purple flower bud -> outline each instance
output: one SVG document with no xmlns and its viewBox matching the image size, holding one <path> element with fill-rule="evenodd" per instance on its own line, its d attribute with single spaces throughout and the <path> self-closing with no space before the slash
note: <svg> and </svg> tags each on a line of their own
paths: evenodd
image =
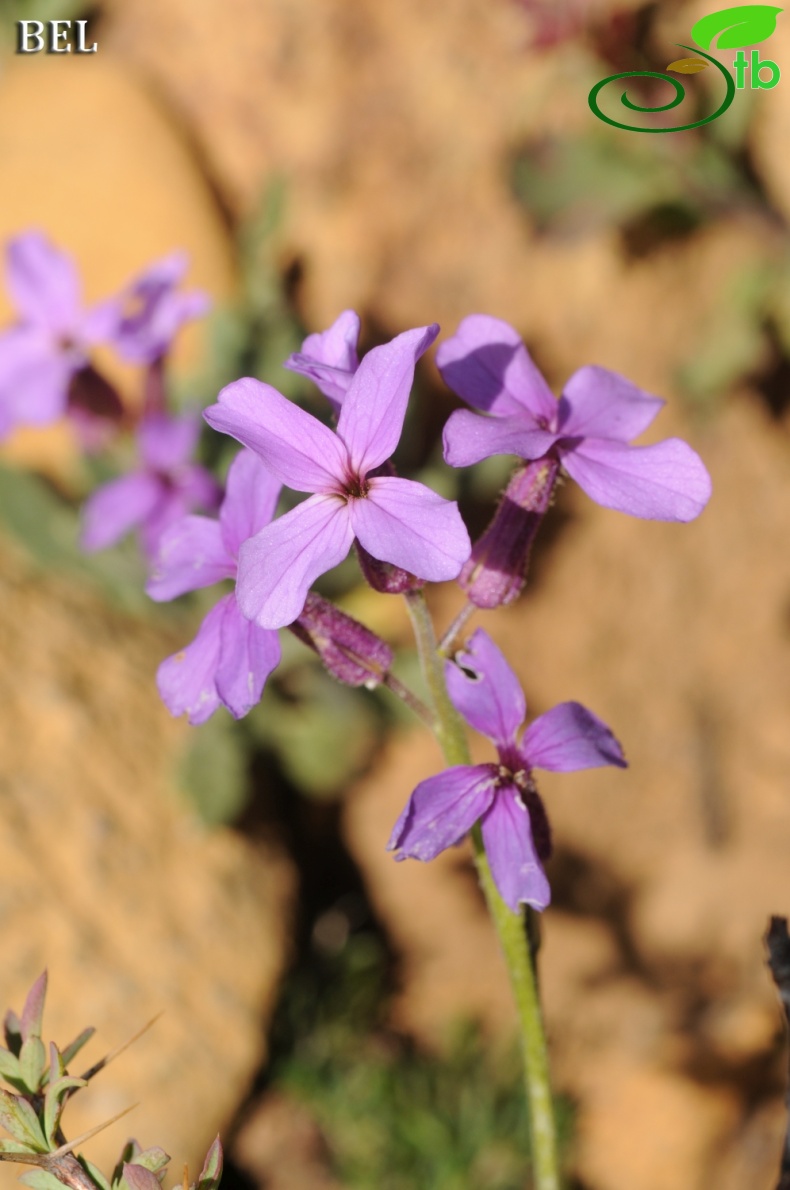
<svg viewBox="0 0 790 1190">
<path fill-rule="evenodd" d="M 479 607 L 488 609 L 510 603 L 517 598 L 524 586 L 533 542 L 550 502 L 558 470 L 558 463 L 550 458 L 528 463 L 518 468 L 511 478 L 491 523 L 473 547 L 471 557 L 464 566 L 458 580 L 471 602 Z"/>
<path fill-rule="evenodd" d="M 361 570 L 366 581 L 376 591 L 389 594 L 398 594 L 421 589 L 425 584 L 424 580 L 395 565 L 375 558 L 357 541 L 356 550 Z"/>
<path fill-rule="evenodd" d="M 364 686 L 371 690 L 379 685 L 390 669 L 393 659 L 392 649 L 383 640 L 363 625 L 314 592 L 309 592 L 302 613 L 290 627 L 294 634 L 317 653 L 330 673 L 341 682 L 353 686 Z"/>
</svg>

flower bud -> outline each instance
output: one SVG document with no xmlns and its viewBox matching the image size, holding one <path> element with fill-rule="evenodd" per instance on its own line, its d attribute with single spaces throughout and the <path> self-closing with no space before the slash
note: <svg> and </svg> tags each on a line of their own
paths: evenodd
<svg viewBox="0 0 790 1190">
<path fill-rule="evenodd" d="M 295 635 L 318 654 L 329 672 L 340 681 L 351 686 L 363 686 L 372 689 L 379 685 L 389 670 L 393 659 L 392 649 L 381 638 L 318 594 L 309 592 L 302 613 L 290 627 Z"/>
<path fill-rule="evenodd" d="M 510 603 L 517 598 L 524 586 L 533 541 L 550 503 L 559 464 L 554 460 L 546 458 L 537 461 L 524 463 L 513 474 L 489 526 L 474 545 L 470 557 L 461 571 L 458 581 L 472 603 L 479 607 L 488 609 Z"/>
<path fill-rule="evenodd" d="M 366 581 L 374 590 L 389 594 L 400 594 L 420 589 L 425 585 L 423 580 L 391 563 L 381 561 L 375 558 L 366 551 L 359 541 L 356 541 L 356 550 L 361 570 Z"/>
</svg>

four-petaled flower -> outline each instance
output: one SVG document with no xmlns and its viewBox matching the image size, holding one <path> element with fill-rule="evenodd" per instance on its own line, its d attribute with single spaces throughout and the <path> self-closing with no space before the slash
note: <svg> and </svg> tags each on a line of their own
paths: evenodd
<svg viewBox="0 0 790 1190">
<path fill-rule="evenodd" d="M 260 699 L 266 679 L 280 661 L 280 646 L 277 633 L 262 629 L 241 615 L 234 592 L 223 596 L 205 618 L 194 640 L 182 651 L 162 662 L 157 672 L 157 685 L 162 699 L 173 715 L 188 714 L 191 725 L 204 723 L 222 703 L 236 719 L 244 716 Z M 236 577 L 239 549 L 243 542 L 272 520 L 281 486 L 253 453 L 243 449 L 233 461 L 228 474 L 226 493 L 217 520 L 189 515 L 170 527 L 161 539 L 159 552 L 146 591 L 155 601 L 169 601 L 186 592 Z"/>
<path fill-rule="evenodd" d="M 300 351 L 289 356 L 283 366 L 312 380 L 332 405 L 334 412 L 338 414 L 353 377 L 359 367 L 358 344 L 361 320 L 354 310 L 346 310 L 339 316 L 328 330 L 310 335 L 303 341 Z M 431 345 L 429 340 L 424 347 Z"/>
<path fill-rule="evenodd" d="M 629 443 L 650 425 L 664 402 L 643 392 L 620 375 L 600 367 L 586 365 L 573 374 L 557 402 L 515 330 L 504 321 L 481 314 L 465 317 L 455 335 L 439 347 L 436 362 L 447 384 L 468 403 L 490 417 L 460 409 L 451 415 L 444 429 L 445 460 L 454 467 L 468 466 L 494 454 L 514 454 L 526 460 L 555 458 L 592 499 L 604 506 L 644 518 L 671 521 L 690 521 L 702 511 L 711 493 L 710 477 L 698 456 L 683 440 L 671 439 L 638 448 Z"/>
<path fill-rule="evenodd" d="M 522 902 L 542 910 L 550 901 L 550 889 L 542 865 L 551 853 L 551 838 L 546 814 L 532 778 L 533 767 L 562 772 L 607 765 L 626 766 L 621 747 L 608 727 L 590 711 L 576 702 L 561 703 L 521 730 L 527 707 L 519 682 L 499 649 L 482 629 L 477 630 L 454 662 L 446 662 L 447 689 L 454 705 L 473 728 L 489 738 L 497 747 L 498 763 L 455 766 L 418 784 L 392 832 L 387 850 L 398 850 L 398 860 L 409 857 L 427 861 L 461 840 L 478 820 L 494 880 L 503 899 L 514 912 Z"/>
<path fill-rule="evenodd" d="M 162 412 L 143 417 L 137 429 L 137 444 L 142 466 L 98 488 L 86 502 L 83 511 L 82 546 L 89 551 L 103 549 L 113 544 L 133 528 L 139 529 L 141 547 L 150 560 L 156 555 L 160 538 L 167 528 L 195 508 L 210 510 L 216 507 L 219 496 L 217 484 L 205 468 L 191 461 L 200 431 L 200 418 L 194 415 L 171 417 Z"/>
<path fill-rule="evenodd" d="M 19 317 L 16 324 L 0 335 L 0 438 L 19 424 L 44 425 L 57 420 L 66 412 L 70 384 L 74 376 L 87 365 L 91 349 L 98 343 L 112 340 L 118 316 L 118 300 L 109 300 L 85 310 L 82 305 L 80 280 L 74 262 L 68 254 L 54 247 L 41 232 L 29 231 L 11 240 L 7 247 L 6 272 L 7 287 Z"/>
<path fill-rule="evenodd" d="M 248 377 L 223 388 L 218 403 L 205 411 L 206 420 L 217 430 L 230 434 L 258 453 L 275 476 L 293 489 L 314 494 L 243 545 L 239 558 L 238 597 L 243 613 L 262 627 L 273 629 L 291 624 L 301 612 L 312 581 L 345 558 L 355 537 L 370 554 L 431 582 L 456 578 L 472 547 L 457 506 L 416 481 L 374 473 L 393 453 L 401 434 L 416 360 L 437 335 L 437 325 L 409 331 L 367 353 L 353 377 L 342 404 L 336 433 L 267 385 Z"/>
</svg>

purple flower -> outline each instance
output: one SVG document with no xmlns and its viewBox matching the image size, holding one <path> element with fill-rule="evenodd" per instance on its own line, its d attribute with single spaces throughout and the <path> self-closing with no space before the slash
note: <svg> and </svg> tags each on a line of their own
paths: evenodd
<svg viewBox="0 0 790 1190">
<path fill-rule="evenodd" d="M 160 539 L 165 530 L 195 508 L 212 509 L 217 505 L 219 493 L 214 479 L 205 468 L 190 461 L 200 432 L 200 418 L 192 414 L 176 417 L 156 413 L 143 418 L 137 430 L 137 440 L 141 467 L 98 488 L 86 502 L 83 513 L 82 547 L 90 552 L 111 546 L 133 528 L 139 530 L 143 551 L 150 560 L 156 555 Z"/>
<path fill-rule="evenodd" d="M 180 292 L 176 289 L 188 268 L 188 256 L 182 252 L 176 252 L 152 264 L 128 286 L 122 299 L 125 303 L 115 327 L 115 344 L 120 354 L 129 362 L 141 364 L 152 364 L 166 355 L 176 334 L 184 323 L 204 315 L 210 307 L 211 301 L 207 294 L 198 290 Z"/>
<path fill-rule="evenodd" d="M 267 385 L 246 377 L 222 389 L 218 403 L 205 412 L 206 421 L 219 431 L 229 433 L 257 452 L 276 477 L 294 489 L 314 494 L 243 545 L 239 560 L 238 597 L 243 613 L 262 627 L 273 629 L 292 623 L 302 610 L 311 582 L 344 559 L 355 537 L 372 556 L 434 582 L 456 577 L 470 552 L 469 537 L 455 503 L 442 498 L 420 483 L 375 472 L 393 453 L 401 434 L 416 360 L 439 332 L 436 325 L 410 331 L 367 353 L 351 381 L 341 409 L 336 433 Z"/>
<path fill-rule="evenodd" d="M 680 439 L 669 439 L 653 445 L 635 447 L 629 443 L 651 424 L 664 402 L 643 392 L 618 374 L 596 366 L 585 366 L 573 374 L 557 402 L 514 329 L 504 321 L 481 314 L 464 318 L 456 334 L 439 348 L 436 361 L 447 384 L 472 406 L 490 416 L 460 410 L 452 414 L 444 430 L 444 459 L 454 467 L 468 466 L 494 454 L 515 454 L 526 460 L 555 458 L 593 500 L 604 506 L 647 519 L 689 521 L 701 513 L 711 494 L 710 477 L 696 453 Z"/>
<path fill-rule="evenodd" d="M 454 662 L 446 662 L 447 687 L 452 702 L 469 724 L 496 744 L 499 763 L 452 767 L 416 787 L 392 832 L 387 850 L 399 850 L 398 859 L 409 857 L 427 861 L 460 840 L 480 820 L 484 843 L 497 889 L 513 912 L 522 902 L 542 910 L 550 901 L 550 890 L 542 865 L 552 852 L 548 819 L 532 778 L 532 770 L 568 771 L 605 765 L 626 766 L 621 747 L 608 727 L 586 708 L 575 702 L 561 703 L 521 730 L 527 706 L 518 680 L 499 649 L 482 629 L 478 629 Z"/>
<path fill-rule="evenodd" d="M 117 302 L 111 299 L 86 310 L 82 306 L 80 280 L 72 258 L 52 245 L 41 232 L 29 231 L 11 240 L 7 246 L 6 273 L 7 286 L 19 317 L 15 325 L 0 335 L 0 438 L 19 424 L 44 425 L 53 422 L 66 412 L 70 384 L 74 376 L 87 365 L 90 350 L 96 343 L 110 340 L 118 315 Z"/>
<path fill-rule="evenodd" d="M 173 715 L 188 714 L 191 725 L 204 723 L 222 703 L 236 719 L 244 716 L 260 699 L 265 682 L 281 658 L 277 633 L 262 629 L 241 615 L 234 592 L 223 596 L 204 619 L 196 637 L 185 649 L 162 662 L 157 673 L 158 692 Z M 228 472 L 227 489 L 217 520 L 194 515 L 183 518 L 163 535 L 147 592 L 156 601 L 168 601 L 186 592 L 236 577 L 239 551 L 243 542 L 271 521 L 281 487 L 253 453 L 241 451 Z"/>
<path fill-rule="evenodd" d="M 360 327 L 359 316 L 352 310 L 345 310 L 326 332 L 310 334 L 304 341 L 300 351 L 289 356 L 283 367 L 308 377 L 330 401 L 337 415 L 353 378 L 359 366 L 359 361 L 357 349 Z M 425 342 L 425 350 L 432 340 Z"/>
</svg>

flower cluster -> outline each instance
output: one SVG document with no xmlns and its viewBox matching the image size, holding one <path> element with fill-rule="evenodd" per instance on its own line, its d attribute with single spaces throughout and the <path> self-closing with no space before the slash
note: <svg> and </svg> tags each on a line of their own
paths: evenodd
<svg viewBox="0 0 790 1190">
<path fill-rule="evenodd" d="M 445 382 L 470 408 L 455 410 L 443 430 L 444 460 L 451 468 L 469 467 L 495 454 L 514 456 L 512 474 L 488 529 L 472 544 L 457 504 L 414 479 L 398 476 L 393 458 L 401 438 L 417 363 L 440 334 L 436 324 L 408 330 L 359 357 L 360 317 L 347 309 L 326 332 L 309 335 L 284 365 L 314 382 L 329 404 L 322 420 L 254 377 L 229 383 L 203 415 L 210 427 L 242 443 L 228 473 L 224 497 L 210 474 L 193 461 L 199 420 L 168 413 L 162 367 L 177 329 L 206 309 L 204 295 L 177 291 L 186 261 L 175 254 L 150 267 L 119 296 L 85 311 L 73 263 L 37 233 L 27 233 L 8 248 L 8 283 L 21 319 L 0 338 L 0 430 L 86 411 L 74 394 L 85 385 L 93 345 L 110 342 L 125 359 L 147 368 L 145 405 L 136 432 L 139 466 L 94 492 L 84 508 L 83 547 L 102 549 L 136 526 L 151 567 L 147 593 L 158 602 L 222 582 L 226 586 L 190 644 L 160 665 L 156 682 L 168 710 L 201 725 L 221 706 L 240 719 L 256 705 L 282 654 L 278 631 L 288 629 L 315 652 L 337 680 L 353 685 L 389 685 L 429 722 L 448 709 L 494 743 L 498 760 L 482 765 L 456 764 L 417 785 L 388 843 L 398 858 L 429 860 L 479 826 L 496 886 L 509 908 L 547 906 L 550 892 L 543 866 L 552 850 L 548 819 L 533 779 L 533 769 L 561 771 L 625 763 L 621 747 L 605 724 L 579 703 L 564 702 L 523 727 L 526 705 L 518 680 L 491 639 L 479 628 L 463 646 L 452 632 L 444 650 L 445 709 L 426 707 L 393 676 L 390 646 L 311 588 L 355 548 L 364 578 L 379 591 L 403 592 L 413 608 L 423 583 L 457 580 L 469 599 L 465 614 L 510 603 L 524 586 L 531 547 L 563 473 L 599 505 L 640 518 L 684 522 L 698 516 L 710 497 L 710 478 L 695 451 L 678 438 L 634 446 L 664 403 L 611 370 L 590 365 L 576 371 L 557 400 L 513 327 L 487 315 L 471 315 L 438 348 L 435 361 Z M 277 516 L 282 487 L 305 497 Z"/>
</svg>

